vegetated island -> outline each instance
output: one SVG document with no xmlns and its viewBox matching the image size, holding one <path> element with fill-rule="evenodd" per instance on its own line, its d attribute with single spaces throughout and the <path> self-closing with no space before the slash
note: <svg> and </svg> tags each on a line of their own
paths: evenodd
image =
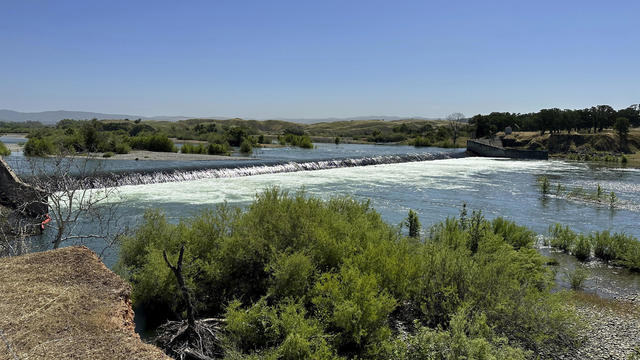
<svg viewBox="0 0 640 360">
<path fill-rule="evenodd" d="M 25 133 L 28 139 L 21 149 L 28 156 L 48 156 L 52 155 L 77 156 L 87 155 L 115 159 L 154 159 L 209 160 L 222 159 L 218 156 L 228 156 L 235 151 L 242 155 L 250 155 L 256 147 L 292 146 L 313 150 L 313 142 L 339 143 L 366 143 L 407 144 L 419 146 L 464 147 L 468 125 L 460 118 L 453 127 L 445 121 L 435 121 L 411 119 L 393 121 L 371 120 L 309 124 L 270 120 L 262 121 L 235 119 L 224 120 L 194 119 L 175 122 L 131 120 L 61 120 L 55 125 L 46 126 L 39 123 L 0 123 L 0 133 Z M 150 151 L 156 154 L 143 153 L 139 151 Z M 180 149 L 175 144 L 181 144 Z"/>
</svg>

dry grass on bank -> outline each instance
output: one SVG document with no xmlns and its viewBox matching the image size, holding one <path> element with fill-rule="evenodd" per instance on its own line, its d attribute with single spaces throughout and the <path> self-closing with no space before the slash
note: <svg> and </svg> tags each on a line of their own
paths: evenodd
<svg viewBox="0 0 640 360">
<path fill-rule="evenodd" d="M 0 330 L 4 338 L 0 337 L 0 359 L 167 359 L 162 351 L 148 344 L 144 344 L 134 332 L 133 315 L 129 299 L 130 288 L 124 281 L 105 267 L 95 254 L 85 247 L 71 247 L 52 251 L 30 254 L 24 256 L 0 259 Z"/>
<path fill-rule="evenodd" d="M 564 131 L 552 135 L 548 133 L 542 135 L 538 132 L 515 132 L 504 139 L 509 142 L 510 146 L 529 148 L 534 148 L 538 147 L 547 149 L 552 153 L 583 152 L 621 152 L 622 148 L 618 135 L 611 129 L 605 129 L 604 131 L 596 133 L 578 133 L 574 132 L 568 133 Z M 632 157 L 636 156 L 640 150 L 640 128 L 630 130 L 627 143 Z M 503 133 L 498 133 L 497 136 L 503 136 Z"/>
</svg>

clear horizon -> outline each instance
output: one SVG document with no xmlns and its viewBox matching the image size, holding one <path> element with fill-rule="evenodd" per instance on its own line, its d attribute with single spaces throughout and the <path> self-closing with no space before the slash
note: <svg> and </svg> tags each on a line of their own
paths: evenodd
<svg viewBox="0 0 640 360">
<path fill-rule="evenodd" d="M 640 3 L 632 1 L 595 2 L 583 1 L 519 3 L 503 1 L 483 2 L 362 1 L 342 2 L 248 1 L 190 2 L 186 5 L 173 2 L 84 2 L 76 0 L 62 4 L 42 1 L 3 3 L 0 7 L 0 45 L 5 56 L 0 57 L 0 65 L 5 72 L 0 87 L 0 108 L 26 112 L 65 110 L 148 116 L 238 117 L 258 119 L 279 118 L 296 119 L 368 116 L 390 116 L 440 118 L 457 111 L 469 116 L 495 111 L 532 112 L 544 108 L 582 108 L 604 103 L 619 109 L 640 102 L 640 84 L 637 67 L 640 62 L 637 19 Z"/>
</svg>

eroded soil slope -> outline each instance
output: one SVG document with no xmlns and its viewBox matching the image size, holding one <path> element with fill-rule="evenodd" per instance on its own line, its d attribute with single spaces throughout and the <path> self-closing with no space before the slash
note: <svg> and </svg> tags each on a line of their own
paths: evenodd
<svg viewBox="0 0 640 360">
<path fill-rule="evenodd" d="M 17 257 L 0 259 L 0 359 L 168 359 L 161 350 L 142 342 L 134 331 L 133 314 L 129 298 L 130 288 L 125 282 L 104 266 L 95 253 L 84 247 L 71 247 Z"/>
</svg>

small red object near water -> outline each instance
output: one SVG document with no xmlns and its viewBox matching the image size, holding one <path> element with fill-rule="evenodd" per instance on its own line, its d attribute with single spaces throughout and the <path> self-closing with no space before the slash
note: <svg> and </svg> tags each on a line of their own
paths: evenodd
<svg viewBox="0 0 640 360">
<path fill-rule="evenodd" d="M 45 220 L 42 221 L 40 226 L 41 228 L 41 230 L 44 230 L 45 229 L 45 225 L 51 221 L 51 219 L 49 215 L 50 214 L 46 214 L 46 216 Z"/>
</svg>

